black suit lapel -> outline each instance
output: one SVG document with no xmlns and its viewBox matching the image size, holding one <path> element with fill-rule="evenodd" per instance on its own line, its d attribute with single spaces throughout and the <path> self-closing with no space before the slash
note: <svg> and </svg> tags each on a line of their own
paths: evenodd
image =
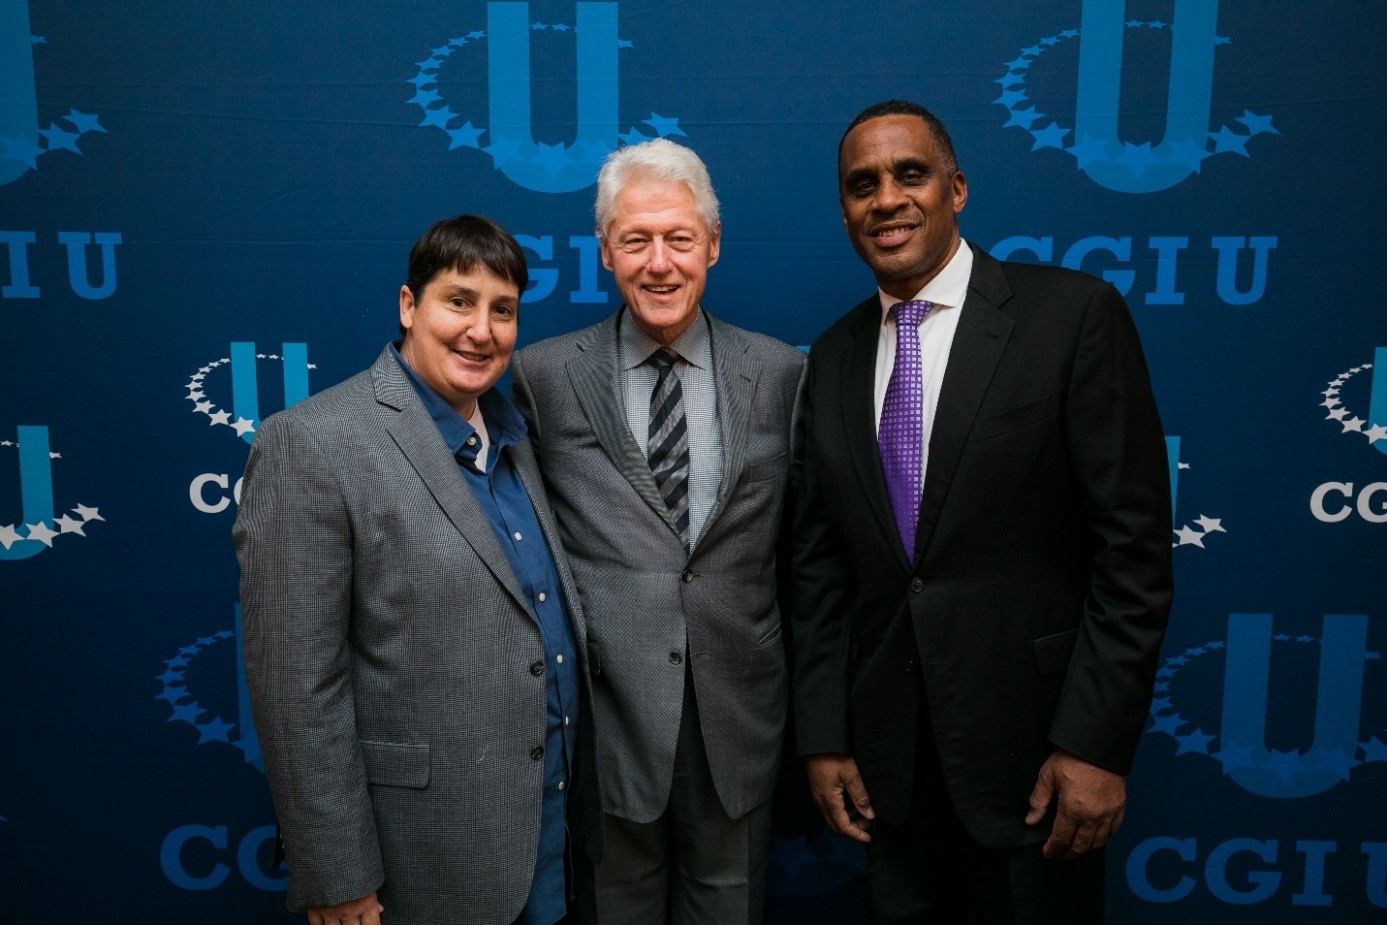
<svg viewBox="0 0 1387 925">
<path fill-rule="evenodd" d="M 998 261 L 974 247 L 974 263 L 965 300 L 951 347 L 930 440 L 928 462 L 916 541 L 917 560 L 923 555 L 954 478 L 960 457 L 1014 325 L 1014 320 L 999 309 L 1012 296 Z"/>
</svg>

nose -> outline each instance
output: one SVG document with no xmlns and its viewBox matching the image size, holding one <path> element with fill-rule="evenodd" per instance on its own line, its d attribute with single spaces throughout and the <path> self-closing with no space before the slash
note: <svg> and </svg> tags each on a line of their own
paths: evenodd
<svg viewBox="0 0 1387 925">
<path fill-rule="evenodd" d="M 491 340 L 491 317 L 489 311 L 483 309 L 477 311 L 472 322 L 466 329 L 468 339 L 477 344 L 485 344 Z"/>
<path fill-rule="evenodd" d="M 668 272 L 672 267 L 670 253 L 662 236 L 656 236 L 651 243 L 650 254 L 646 265 L 649 272 L 658 274 Z"/>
<path fill-rule="evenodd" d="M 888 176 L 882 180 L 876 191 L 874 206 L 878 211 L 887 212 L 893 212 L 905 202 L 906 198 L 901 187 L 896 182 L 894 178 Z"/>
</svg>

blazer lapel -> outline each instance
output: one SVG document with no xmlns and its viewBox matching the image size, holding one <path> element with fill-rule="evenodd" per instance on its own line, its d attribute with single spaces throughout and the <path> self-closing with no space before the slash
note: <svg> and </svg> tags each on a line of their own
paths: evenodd
<svg viewBox="0 0 1387 925">
<path fill-rule="evenodd" d="M 917 560 L 923 555 L 955 475 L 960 457 L 997 366 L 1006 346 L 1015 321 L 999 309 L 1012 295 L 998 261 L 974 247 L 974 261 L 968 291 L 950 351 L 930 441 L 928 462 L 916 540 Z"/>
<path fill-rule="evenodd" d="M 621 315 L 620 310 L 605 323 L 594 329 L 594 337 L 577 345 L 582 354 L 568 362 L 567 371 L 577 397 L 599 443 L 615 467 L 652 509 L 677 534 L 678 530 L 655 483 L 647 459 L 641 452 L 625 420 L 621 398 L 621 382 L 618 368 L 617 323 Z"/>
<path fill-rule="evenodd" d="M 387 432 L 403 453 L 440 507 L 468 544 L 520 607 L 529 612 L 524 596 L 507 559 L 495 537 L 489 521 L 439 434 L 438 429 L 397 363 L 387 351 L 376 361 L 372 374 L 378 402 L 399 412 L 386 425 Z"/>
<path fill-rule="evenodd" d="M 878 450 L 875 407 L 873 393 L 880 321 L 880 301 L 875 294 L 855 308 L 846 366 L 840 383 L 843 438 L 872 516 L 903 571 L 909 567 L 892 512 Z"/>
<path fill-rule="evenodd" d="M 741 473 L 745 458 L 747 420 L 759 379 L 759 369 L 754 368 L 748 357 L 749 344 L 731 327 L 707 315 L 710 326 L 713 362 L 716 381 L 716 398 L 722 441 L 723 466 L 718 494 L 702 528 L 703 535 L 707 535 L 709 529 L 723 509 Z"/>
</svg>

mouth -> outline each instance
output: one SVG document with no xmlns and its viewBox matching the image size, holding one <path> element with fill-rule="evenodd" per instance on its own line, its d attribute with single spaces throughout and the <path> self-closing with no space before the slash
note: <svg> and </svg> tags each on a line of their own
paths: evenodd
<svg viewBox="0 0 1387 925">
<path fill-rule="evenodd" d="M 666 285 L 647 285 L 641 286 L 642 290 L 658 298 L 669 296 L 679 291 L 682 286 L 671 284 Z"/>
<path fill-rule="evenodd" d="M 472 363 L 489 363 L 491 359 L 491 354 L 464 350 L 454 350 L 453 353 L 465 361 Z"/>
<path fill-rule="evenodd" d="M 876 226 L 869 231 L 869 236 L 878 247 L 885 249 L 893 248 L 905 243 L 919 226 L 917 222 L 893 221 Z"/>
</svg>

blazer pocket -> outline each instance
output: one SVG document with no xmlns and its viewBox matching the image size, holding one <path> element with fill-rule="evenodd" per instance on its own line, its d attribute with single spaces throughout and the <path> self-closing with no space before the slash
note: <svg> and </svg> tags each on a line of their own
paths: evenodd
<svg viewBox="0 0 1387 925">
<path fill-rule="evenodd" d="M 761 481 L 776 477 L 786 475 L 788 468 L 788 453 L 783 452 L 772 458 L 753 461 L 744 465 L 742 473 L 742 481 L 749 482 Z"/>
<path fill-rule="evenodd" d="M 974 429 L 974 440 L 982 441 L 1008 433 L 1049 418 L 1052 412 L 1050 394 L 1041 397 L 979 420 Z"/>
<path fill-rule="evenodd" d="M 362 750 L 368 783 L 378 785 L 423 789 L 428 785 L 430 777 L 430 748 L 428 744 L 400 744 L 360 739 L 359 744 Z"/>
<path fill-rule="evenodd" d="M 1042 677 L 1060 673 L 1066 669 L 1077 640 L 1079 627 L 1042 637 L 1033 640 L 1034 655 L 1038 672 Z"/>
</svg>

